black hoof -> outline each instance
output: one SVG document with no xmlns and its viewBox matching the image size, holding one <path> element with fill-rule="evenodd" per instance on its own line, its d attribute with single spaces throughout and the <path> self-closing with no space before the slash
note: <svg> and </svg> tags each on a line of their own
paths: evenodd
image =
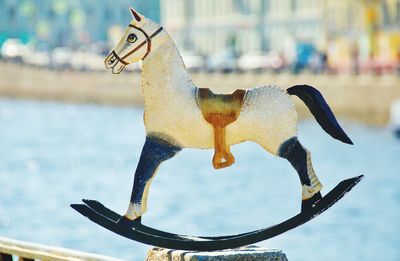
<svg viewBox="0 0 400 261">
<path fill-rule="evenodd" d="M 125 226 L 131 227 L 135 225 L 141 224 L 141 217 L 139 217 L 133 220 L 131 220 L 124 216 L 123 216 L 116 222 L 119 224 Z"/>
<path fill-rule="evenodd" d="M 308 208 L 312 207 L 313 203 L 314 204 L 322 198 L 321 194 L 322 193 L 318 192 L 309 199 L 305 200 L 302 201 L 301 210 L 302 212 Z"/>
</svg>

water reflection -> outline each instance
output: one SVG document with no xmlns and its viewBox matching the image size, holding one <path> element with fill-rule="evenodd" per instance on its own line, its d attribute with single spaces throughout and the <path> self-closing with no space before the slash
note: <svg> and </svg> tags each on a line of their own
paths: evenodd
<svg viewBox="0 0 400 261">
<path fill-rule="evenodd" d="M 0 162 L 0 235 L 9 237 L 99 253 L 132 260 L 143 260 L 148 247 L 119 237 L 89 222 L 71 209 L 68 204 L 79 202 L 81 198 L 97 199 L 119 212 L 123 212 L 127 206 L 134 171 L 144 139 L 144 130 L 142 122 L 142 111 L 136 109 L 89 105 L 75 105 L 18 101 L 3 99 L 0 103 L 0 135 L 1 153 Z M 299 124 L 299 137 L 313 154 L 315 169 L 325 187 L 325 192 L 333 188 L 340 180 L 364 173 L 367 178 L 337 205 L 310 223 L 259 245 L 284 249 L 291 260 L 375 260 L 377 255 L 384 260 L 398 260 L 400 256 L 398 235 L 400 231 L 398 221 L 400 217 L 400 181 L 397 163 L 400 155 L 400 143 L 389 130 L 347 123 L 345 127 L 356 146 L 345 145 L 332 139 L 322 131 L 313 119 Z M 149 210 L 144 219 L 145 223 L 158 228 L 180 233 L 190 234 L 215 235 L 237 233 L 270 225 L 296 214 L 300 206 L 300 188 L 297 176 L 286 161 L 268 154 L 254 143 L 242 143 L 231 148 L 238 162 L 230 168 L 214 171 L 211 165 L 212 150 L 185 150 L 176 157 L 164 163 L 153 183 L 150 193 Z"/>
</svg>

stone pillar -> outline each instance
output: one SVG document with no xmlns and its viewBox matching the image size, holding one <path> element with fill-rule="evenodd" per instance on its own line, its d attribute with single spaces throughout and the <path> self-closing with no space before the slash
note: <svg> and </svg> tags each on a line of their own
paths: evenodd
<svg viewBox="0 0 400 261">
<path fill-rule="evenodd" d="M 145 261 L 286 261 L 288 260 L 285 254 L 281 250 L 264 248 L 256 246 L 246 246 L 240 248 L 216 251 L 204 252 L 187 251 L 179 250 L 173 250 L 155 247 L 149 250 L 148 255 Z"/>
</svg>

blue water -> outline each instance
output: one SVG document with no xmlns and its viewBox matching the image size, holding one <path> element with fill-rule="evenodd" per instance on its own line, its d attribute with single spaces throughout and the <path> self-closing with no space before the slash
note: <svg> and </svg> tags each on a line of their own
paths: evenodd
<svg viewBox="0 0 400 261">
<path fill-rule="evenodd" d="M 81 216 L 68 206 L 72 203 L 79 203 L 81 198 L 97 199 L 118 212 L 123 213 L 128 203 L 134 171 L 145 138 L 141 109 L 123 108 L 105 106 L 46 103 L 0 99 L 0 235 L 13 238 L 103 254 L 130 260 L 143 260 L 149 247 L 145 245 L 125 239 L 99 227 Z M 361 174 L 367 176 L 360 184 L 327 212 L 303 226 L 272 239 L 258 244 L 266 247 L 283 249 L 290 260 L 400 260 L 400 143 L 388 129 L 370 127 L 348 123 L 343 124 L 356 146 L 349 146 L 332 139 L 322 131 L 314 120 L 299 123 L 299 136 L 303 143 L 313 154 L 314 166 L 326 192 L 333 188 L 340 180 Z M 177 233 L 209 235 L 232 234 L 265 227 L 295 215 L 300 207 L 300 187 L 297 175 L 286 161 L 269 154 L 253 143 L 244 143 L 231 147 L 237 163 L 230 168 L 214 171 L 211 165 L 212 150 L 185 150 L 161 166 L 151 188 L 149 198 L 149 210 L 143 220 L 145 224 Z"/>
</svg>

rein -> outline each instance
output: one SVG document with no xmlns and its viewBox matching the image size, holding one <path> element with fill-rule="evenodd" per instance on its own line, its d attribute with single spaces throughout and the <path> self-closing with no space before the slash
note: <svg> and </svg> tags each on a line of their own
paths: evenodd
<svg viewBox="0 0 400 261">
<path fill-rule="evenodd" d="M 150 36 L 142 29 L 133 25 L 129 24 L 129 27 L 131 27 L 136 29 L 142 32 L 146 38 L 146 40 L 141 43 L 136 47 L 132 50 L 122 57 L 118 56 L 115 51 L 112 51 L 112 53 L 122 64 L 126 65 L 130 64 L 125 61 L 126 57 L 127 58 L 135 52 L 142 47 L 147 43 L 147 49 L 146 54 L 142 57 L 142 61 L 143 60 L 147 57 L 151 50 L 151 39 L 153 38 L 160 33 L 163 29 L 163 27 L 161 27 L 158 29 L 152 34 Z"/>
</svg>

